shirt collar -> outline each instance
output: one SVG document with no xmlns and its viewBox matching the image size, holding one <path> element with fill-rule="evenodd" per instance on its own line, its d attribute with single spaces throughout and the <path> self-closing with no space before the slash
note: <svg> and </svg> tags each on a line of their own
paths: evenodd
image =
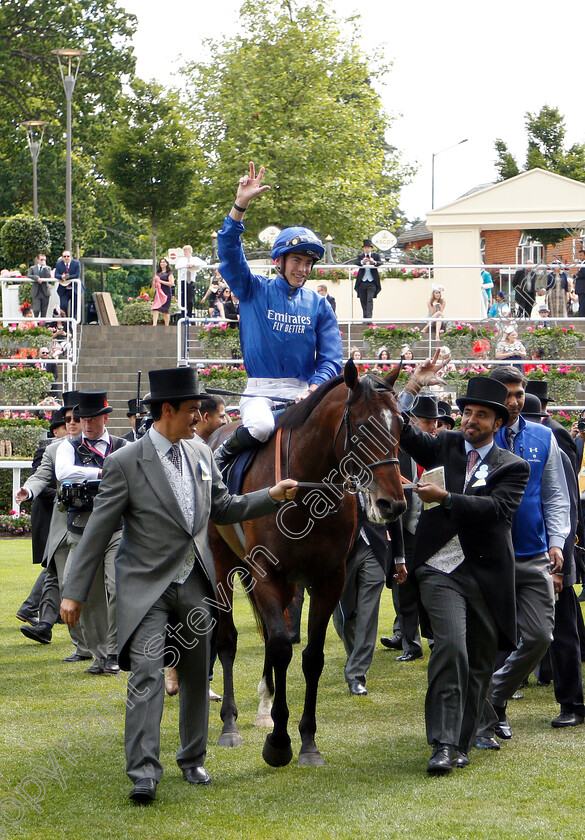
<svg viewBox="0 0 585 840">
<path fill-rule="evenodd" d="M 155 448 L 159 456 L 166 456 L 173 445 L 173 443 L 156 430 L 153 424 L 148 431 L 148 433 Z M 180 446 L 180 440 L 178 445 Z"/>
<path fill-rule="evenodd" d="M 110 441 L 110 437 L 109 433 L 106 428 L 100 437 L 96 439 L 96 443 L 100 441 L 104 441 L 105 443 L 109 445 Z M 82 434 L 82 437 L 83 441 L 90 439 L 88 438 L 87 438 L 85 434 Z"/>
<path fill-rule="evenodd" d="M 481 447 L 476 450 L 480 456 L 480 460 L 484 460 L 487 455 L 492 448 L 494 444 L 493 439 L 491 442 Z M 466 454 L 469 454 L 470 451 L 475 448 L 466 440 L 464 440 Z"/>
</svg>

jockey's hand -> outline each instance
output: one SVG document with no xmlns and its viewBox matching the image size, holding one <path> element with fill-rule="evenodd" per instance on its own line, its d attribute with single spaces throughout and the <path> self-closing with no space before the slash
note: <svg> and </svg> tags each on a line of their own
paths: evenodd
<svg viewBox="0 0 585 840">
<path fill-rule="evenodd" d="M 413 372 L 413 378 L 417 377 L 424 386 L 428 386 L 436 384 L 446 384 L 438 376 L 439 372 L 449 360 L 451 356 L 441 356 L 441 349 L 437 349 L 432 359 L 428 358 L 424 362 L 417 364 Z"/>
<path fill-rule="evenodd" d="M 262 185 L 265 169 L 264 167 L 260 167 L 258 174 L 256 177 L 254 163 L 250 161 L 249 168 L 249 174 L 242 176 L 239 181 L 235 202 L 240 207 L 246 208 L 252 199 L 270 189 L 270 185 Z"/>
<path fill-rule="evenodd" d="M 279 481 L 280 482 L 269 489 L 269 494 L 273 501 L 279 502 L 293 500 L 297 494 L 298 486 L 298 482 L 290 478 Z"/>
<path fill-rule="evenodd" d="M 316 385 L 311 385 L 306 391 L 299 394 L 295 397 L 295 403 L 297 403 L 306 398 L 312 393 L 312 391 L 316 390 L 318 386 Z"/>
</svg>

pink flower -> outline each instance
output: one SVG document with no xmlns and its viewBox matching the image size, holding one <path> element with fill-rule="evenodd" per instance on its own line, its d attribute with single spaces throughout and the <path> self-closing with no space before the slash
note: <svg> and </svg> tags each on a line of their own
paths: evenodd
<svg viewBox="0 0 585 840">
<path fill-rule="evenodd" d="M 323 275 L 324 273 L 324 269 L 320 268 L 319 270 L 318 268 L 318 273 L 319 275 Z"/>
</svg>

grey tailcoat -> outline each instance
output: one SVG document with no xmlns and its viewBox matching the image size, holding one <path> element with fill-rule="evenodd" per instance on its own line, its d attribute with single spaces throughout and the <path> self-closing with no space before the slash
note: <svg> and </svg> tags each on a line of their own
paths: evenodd
<svg viewBox="0 0 585 840">
<path fill-rule="evenodd" d="M 104 463 L 100 489 L 83 536 L 74 555 L 63 596 L 78 601 L 85 601 L 98 565 L 121 516 L 123 520 L 122 538 L 116 559 L 117 627 L 120 667 L 129 670 L 128 642 L 148 611 L 166 590 L 179 571 L 192 539 L 200 568 L 210 584 L 210 595 L 217 597 L 215 570 L 207 535 L 208 520 L 224 525 L 273 513 L 277 510 L 266 489 L 240 496 L 231 496 L 222 481 L 208 445 L 194 441 L 183 442 L 182 450 L 189 462 L 194 479 L 195 501 L 194 523 L 188 524 L 168 482 L 162 464 L 147 433 L 143 438 L 122 448 L 108 457 Z"/>
</svg>

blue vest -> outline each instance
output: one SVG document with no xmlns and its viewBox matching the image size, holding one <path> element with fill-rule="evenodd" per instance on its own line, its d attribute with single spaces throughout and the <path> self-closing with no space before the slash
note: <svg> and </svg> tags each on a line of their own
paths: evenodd
<svg viewBox="0 0 585 840">
<path fill-rule="evenodd" d="M 512 537 L 516 557 L 537 555 L 548 550 L 541 492 L 541 484 L 544 467 L 548 459 L 550 452 L 552 433 L 549 428 L 520 418 L 520 430 L 514 440 L 514 452 L 530 464 L 530 477 L 521 502 L 513 518 L 512 525 Z M 497 445 L 504 449 L 508 449 L 505 437 L 505 425 L 499 429 L 494 438 Z"/>
</svg>

